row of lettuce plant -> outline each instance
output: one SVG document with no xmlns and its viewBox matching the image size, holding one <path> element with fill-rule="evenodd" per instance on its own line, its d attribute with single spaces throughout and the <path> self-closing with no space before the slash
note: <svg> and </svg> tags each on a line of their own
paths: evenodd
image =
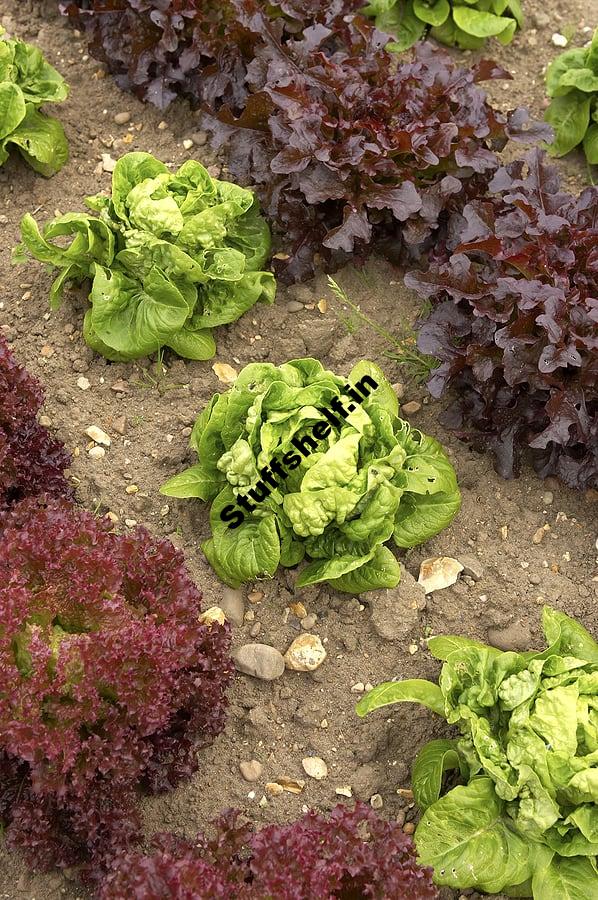
<svg viewBox="0 0 598 900">
<path fill-rule="evenodd" d="M 523 134 L 526 113 L 499 114 L 487 101 L 478 81 L 508 74 L 489 62 L 464 70 L 439 51 L 419 43 L 410 58 L 395 55 L 388 35 L 374 29 L 357 2 L 305 3 L 295 0 L 267 4 L 246 0 L 191 5 L 183 16 L 175 4 L 165 4 L 157 16 L 124 0 L 119 0 L 120 16 L 109 15 L 94 3 L 65 4 L 65 12 L 88 29 L 93 52 L 115 71 L 120 85 L 163 107 L 180 92 L 202 106 L 215 144 L 230 149 L 229 172 L 239 181 L 253 185 L 276 235 L 285 235 L 273 262 L 283 280 L 308 278 L 317 262 L 330 269 L 351 257 L 360 263 L 374 247 L 400 262 L 422 265 L 424 272 L 408 275 L 408 283 L 432 301 L 433 311 L 421 330 L 420 348 L 441 361 L 429 384 L 436 397 L 450 385 L 459 393 L 444 421 L 466 439 L 495 451 L 497 470 L 508 478 L 518 472 L 522 455 L 530 455 L 541 476 L 556 475 L 576 489 L 597 486 L 598 386 L 595 327 L 596 270 L 593 247 L 597 225 L 595 188 L 577 198 L 567 195 L 536 153 L 524 167 L 501 169 L 498 154 L 509 138 L 532 140 L 548 136 L 539 125 Z M 547 84 L 553 99 L 547 115 L 557 134 L 551 152 L 559 155 L 582 141 L 590 162 L 594 159 L 597 37 L 587 48 L 569 50 L 548 67 Z M 518 7 L 453 4 L 451 22 L 473 14 L 518 20 Z M 369 5 L 380 27 L 392 32 L 388 21 L 411 16 L 411 5 L 397 2 Z M 447 3 L 417 4 L 417 15 L 432 26 L 431 15 L 445 15 Z M 143 53 L 134 54 L 128 35 L 143 35 Z M 544 193 L 550 194 L 550 215 L 544 211 Z M 576 241 L 569 244 L 569 229 L 574 228 Z"/>
</svg>

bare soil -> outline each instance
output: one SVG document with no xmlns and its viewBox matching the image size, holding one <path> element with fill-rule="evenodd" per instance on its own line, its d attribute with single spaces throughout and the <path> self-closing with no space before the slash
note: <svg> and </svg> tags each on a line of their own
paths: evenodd
<svg viewBox="0 0 598 900">
<path fill-rule="evenodd" d="M 274 308 L 258 306 L 236 324 L 219 330 L 217 360 L 239 368 L 254 360 L 283 361 L 308 354 L 344 374 L 363 357 L 378 361 L 392 381 L 404 384 L 403 402 L 419 401 L 422 407 L 410 417 L 414 425 L 440 438 L 458 470 L 464 505 L 454 524 L 436 539 L 404 556 L 405 569 L 417 578 L 420 560 L 430 555 L 473 556 L 481 567 L 481 580 L 466 579 L 416 604 L 407 578 L 394 594 L 401 617 L 400 638 L 384 641 L 374 629 L 370 605 L 323 587 L 295 591 L 293 574 L 282 571 L 273 579 L 246 589 L 263 591 L 263 600 L 245 603 L 245 624 L 234 629 L 234 646 L 257 639 L 284 651 L 302 628 L 290 605 L 299 601 L 318 618 L 312 629 L 324 641 L 329 657 L 313 675 L 288 672 L 272 684 L 239 674 L 230 695 L 230 714 L 224 734 L 201 757 L 199 774 L 172 794 L 144 801 L 147 833 L 170 829 L 193 834 L 224 807 L 238 806 L 257 823 L 290 821 L 312 806 L 328 811 L 340 800 L 335 789 L 349 785 L 355 798 L 382 797 L 382 815 L 415 822 L 416 808 L 400 791 L 409 788 L 411 762 L 424 741 L 447 731 L 432 713 L 412 707 L 359 720 L 353 712 L 358 695 L 352 687 L 394 677 L 434 677 L 439 667 L 426 651 L 425 636 L 454 631 L 516 649 L 540 644 L 540 609 L 546 601 L 596 630 L 598 505 L 596 492 L 581 496 L 526 469 L 519 479 L 506 483 L 495 474 L 490 458 L 476 454 L 437 425 L 439 408 L 404 368 L 386 356 L 390 343 L 334 298 L 322 276 L 307 285 L 281 290 Z M 220 170 L 220 163 L 205 146 L 184 150 L 182 141 L 201 128 L 200 120 L 181 102 L 164 114 L 121 92 L 87 52 L 85 42 L 55 15 L 55 3 L 0 0 L 0 22 L 7 30 L 39 45 L 72 85 L 70 98 L 58 111 L 70 140 L 71 160 L 50 182 L 34 174 L 16 155 L 0 171 L 0 326 L 20 358 L 47 386 L 46 413 L 54 430 L 75 456 L 71 472 L 81 503 L 99 512 L 113 511 L 124 529 L 139 521 L 182 548 L 208 606 L 220 604 L 223 590 L 198 548 L 208 532 L 207 507 L 199 502 L 168 502 L 157 492 L 161 483 L 193 460 L 187 448 L 191 425 L 214 391 L 223 389 L 209 363 L 187 362 L 168 355 L 159 367 L 154 360 L 112 365 L 86 348 L 80 332 L 85 297 L 73 293 L 56 314 L 48 311 L 49 274 L 36 264 L 12 268 L 10 252 L 19 239 L 19 219 L 30 210 L 43 222 L 59 211 L 82 210 L 84 196 L 109 188 L 111 175 L 102 170 L 102 157 L 142 149 L 178 166 L 190 156 Z M 486 52 L 513 72 L 514 81 L 491 86 L 492 95 L 501 106 L 527 105 L 538 118 L 543 110 L 543 68 L 560 50 L 551 43 L 552 32 L 566 32 L 573 45 L 583 45 L 598 20 L 598 1 L 527 0 L 528 27 L 507 49 L 493 43 Z M 361 273 L 348 267 L 337 279 L 364 314 L 396 335 L 413 322 L 419 309 L 416 298 L 402 286 L 401 272 L 376 259 Z M 85 896 L 79 886 L 61 873 L 31 876 L 19 858 L 0 848 L 0 898 L 25 900 Z M 101 461 L 89 458 L 84 429 L 94 423 L 112 435 L 112 446 Z M 284 793 L 263 801 L 265 783 L 281 776 L 306 780 L 301 794 Z M 587 170 L 576 155 L 560 163 L 569 188 L 577 190 L 587 183 Z M 320 782 L 306 777 L 300 761 L 310 754 L 327 762 L 330 775 Z M 263 778 L 252 785 L 239 772 L 239 762 L 254 758 L 264 764 Z M 113 117 L 121 111 L 132 114 L 128 125 L 115 125 Z M 538 528 L 549 525 L 541 544 L 531 541 Z M 90 382 L 87 391 L 77 385 L 82 376 Z M 322 297 L 329 303 L 323 314 L 317 306 Z M 126 493 L 129 484 L 138 485 L 138 494 Z"/>
</svg>

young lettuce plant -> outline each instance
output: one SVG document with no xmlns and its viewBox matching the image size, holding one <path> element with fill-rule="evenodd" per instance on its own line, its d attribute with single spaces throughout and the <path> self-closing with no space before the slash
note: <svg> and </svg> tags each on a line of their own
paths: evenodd
<svg viewBox="0 0 598 900">
<path fill-rule="evenodd" d="M 17 39 L 4 39 L 5 29 L 0 26 L 0 166 L 6 161 L 12 148 L 17 149 L 26 161 L 34 170 L 47 177 L 54 175 L 68 161 L 68 145 L 62 126 L 58 120 L 41 112 L 39 107 L 46 102 L 60 103 L 68 97 L 68 88 L 63 78 L 44 58 L 40 50 L 33 46 Z"/>
<path fill-rule="evenodd" d="M 543 608 L 543 628 L 548 647 L 540 652 L 505 652 L 464 637 L 444 636 L 429 639 L 430 652 L 443 663 L 438 685 L 421 679 L 390 682 L 372 689 L 356 706 L 360 716 L 396 702 L 419 702 L 461 729 L 461 738 L 430 741 L 419 753 L 413 767 L 413 792 L 423 814 L 414 836 L 421 864 L 433 866 L 435 883 L 461 890 L 470 888 L 538 900 L 587 900 L 595 895 L 598 877 L 598 645 L 581 625 L 555 609 Z M 443 773 L 457 769 L 465 783 L 443 792 Z"/>
<path fill-rule="evenodd" d="M 199 622 L 201 596 L 185 569 L 183 557 L 168 541 L 157 541 L 142 527 L 121 536 L 112 532 L 112 523 L 81 510 L 66 501 L 28 499 L 8 513 L 0 545 L 0 822 L 6 828 L 8 847 L 22 851 L 33 868 L 86 864 L 88 877 L 97 878 L 110 856 L 133 846 L 140 836 L 136 797 L 137 787 L 155 792 L 170 789 L 198 768 L 197 749 L 210 743 L 225 725 L 225 690 L 232 674 L 228 627 Z"/>
<path fill-rule="evenodd" d="M 199 456 L 199 463 L 168 481 L 160 490 L 169 497 L 195 497 L 212 502 L 210 517 L 212 537 L 201 547 L 219 577 L 232 587 L 259 577 L 272 576 L 279 565 L 293 567 L 309 559 L 299 576 L 298 585 L 303 586 L 326 581 L 337 590 L 355 593 L 398 584 L 400 565 L 385 543 L 391 539 L 400 548 L 414 547 L 447 527 L 461 506 L 455 473 L 439 443 L 399 418 L 396 394 L 379 368 L 367 360 L 354 367 L 347 380 L 323 368 L 320 362 L 307 358 L 277 366 L 257 363 L 246 366 L 228 392 L 214 396 L 195 424 L 190 443 Z"/>
<path fill-rule="evenodd" d="M 546 72 L 547 93 L 551 100 L 544 117 L 554 129 L 555 135 L 553 143 L 547 146 L 550 154 L 557 157 L 562 157 L 581 144 L 589 164 L 598 164 L 598 27 L 589 47 L 569 49 L 560 55 L 551 63 Z"/>
<path fill-rule="evenodd" d="M 364 10 L 368 14 L 374 16 L 377 27 L 394 36 L 395 40 L 387 48 L 400 53 L 409 48 L 429 32 L 430 36 L 447 45 L 456 45 L 463 49 L 477 49 L 483 46 L 487 38 L 494 37 L 502 44 L 510 44 L 517 29 L 524 27 L 523 12 L 519 0 L 371 0 Z"/>
<path fill-rule="evenodd" d="M 133 152 L 118 159 L 113 175 L 111 197 L 101 194 L 86 199 L 86 205 L 98 215 L 75 213 L 58 216 L 41 231 L 29 213 L 21 222 L 22 244 L 15 249 L 14 261 L 25 262 L 27 254 L 61 271 L 51 288 L 51 307 L 58 307 L 66 283 L 91 279 L 90 307 L 85 316 L 83 332 L 87 345 L 111 360 L 120 361 L 144 357 L 166 346 L 185 358 L 205 360 L 216 353 L 212 329 L 236 320 L 259 300 L 273 302 L 276 288 L 273 274 L 262 270 L 270 251 L 270 233 L 251 191 L 213 178 L 201 164 L 190 159 L 173 175 L 163 163 L 147 153 Z"/>
<path fill-rule="evenodd" d="M 216 836 L 209 839 L 200 833 L 193 841 L 170 834 L 157 835 L 150 854 L 131 853 L 118 858 L 100 887 L 99 900 L 129 900 L 134 897 L 149 900 L 258 900 L 271 897 L 277 900 L 346 900 L 350 898 L 435 900 L 439 895 L 431 880 L 431 870 L 418 866 L 411 840 L 396 823 L 385 821 L 364 803 L 358 803 L 353 811 L 339 805 L 326 817 L 311 811 L 296 822 L 280 826 L 271 824 L 257 832 L 238 822 L 238 814 L 229 810 L 211 827 Z"/>
<path fill-rule="evenodd" d="M 38 422 L 37 415 L 43 403 L 44 393 L 40 383 L 17 363 L 4 338 L 0 335 L 0 531 L 7 512 L 14 504 L 25 498 L 44 494 L 71 498 L 72 490 L 64 476 L 64 471 L 70 464 L 70 457 L 61 442 L 51 436 L 50 432 Z"/>
</svg>

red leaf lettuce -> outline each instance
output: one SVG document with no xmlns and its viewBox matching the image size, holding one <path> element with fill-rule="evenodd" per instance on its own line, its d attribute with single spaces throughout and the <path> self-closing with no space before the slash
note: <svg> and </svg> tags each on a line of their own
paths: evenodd
<svg viewBox="0 0 598 900">
<path fill-rule="evenodd" d="M 421 328 L 418 347 L 441 360 L 428 382 L 431 393 L 438 398 L 451 386 L 457 394 L 444 420 L 464 438 L 495 452 L 497 471 L 506 478 L 518 473 L 523 450 L 527 450 L 540 476 L 556 475 L 572 487 L 581 489 L 598 485 L 598 187 L 589 187 L 577 198 L 561 190 L 558 175 L 539 151 L 499 169 L 490 183 L 490 196 L 470 202 L 451 224 L 452 239 L 426 271 L 408 273 L 405 283 L 433 302 L 433 311 Z"/>
</svg>

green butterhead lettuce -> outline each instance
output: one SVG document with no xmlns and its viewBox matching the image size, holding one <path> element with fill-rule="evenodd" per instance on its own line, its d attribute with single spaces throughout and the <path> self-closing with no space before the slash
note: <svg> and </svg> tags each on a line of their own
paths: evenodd
<svg viewBox="0 0 598 900">
<path fill-rule="evenodd" d="M 68 146 L 62 126 L 59 121 L 39 111 L 39 107 L 46 102 L 63 102 L 68 94 L 68 88 L 63 78 L 43 57 L 38 48 L 19 40 L 3 39 L 4 29 L 0 26 L 0 166 L 7 160 L 11 149 L 16 148 L 34 170 L 47 177 L 59 171 L 68 159 Z"/>
<path fill-rule="evenodd" d="M 401 568 L 385 542 L 392 540 L 400 548 L 412 547 L 428 539 L 448 525 L 461 506 L 455 473 L 440 445 L 399 418 L 397 396 L 379 368 L 367 360 L 354 367 L 348 379 L 352 386 L 368 375 L 378 386 L 359 406 L 346 393 L 347 380 L 329 371 L 314 359 L 298 359 L 280 366 L 256 363 L 244 367 L 229 392 L 215 396 L 196 422 L 190 442 L 200 462 L 166 482 L 161 491 L 168 496 L 198 498 L 211 502 L 210 522 L 213 536 L 203 545 L 204 553 L 220 578 L 232 587 L 259 577 L 272 576 L 279 565 L 290 567 L 306 561 L 297 581 L 300 587 L 325 581 L 342 592 L 357 593 L 398 584 Z M 262 498 L 234 529 L 220 515 L 253 490 Z M 313 439 L 313 427 L 328 425 L 324 411 L 340 400 L 349 415 L 328 429 L 323 437 Z M 263 479 L 272 458 L 279 462 L 287 473 L 269 486 Z M 295 443 L 314 440 L 309 452 L 301 455 Z M 287 453 L 295 453 L 295 463 L 283 461 Z"/>
<path fill-rule="evenodd" d="M 57 217 L 41 231 L 31 215 L 26 215 L 21 222 L 22 244 L 15 249 L 14 260 L 22 263 L 29 255 L 60 270 L 51 290 L 50 302 L 53 309 L 59 305 L 66 282 L 91 280 L 90 303 L 83 325 L 84 340 L 96 351 L 114 361 L 140 358 L 167 346 L 186 359 L 208 360 L 215 354 L 214 327 L 235 321 L 258 301 L 273 302 L 276 288 L 273 274 L 262 270 L 270 254 L 270 232 L 251 191 L 214 179 L 200 163 L 190 160 L 174 173 L 148 153 L 136 152 L 120 157 L 113 172 L 111 197 L 99 194 L 85 201 L 94 214 L 73 213 Z"/>
<path fill-rule="evenodd" d="M 419 753 L 413 767 L 413 793 L 423 813 L 415 835 L 420 863 L 434 867 L 436 883 L 460 890 L 470 888 L 538 900 L 588 900 L 598 893 L 598 644 L 583 627 L 556 609 L 544 607 L 543 626 L 548 648 L 540 652 L 504 652 L 465 638 L 446 636 L 429 639 L 429 649 L 443 664 L 438 684 L 421 680 L 389 682 L 373 689 L 356 705 L 359 716 L 396 702 L 420 702 L 461 730 L 460 739 L 431 741 Z M 449 769 L 459 770 L 465 783 L 443 794 L 443 773 Z"/>
<path fill-rule="evenodd" d="M 547 92 L 551 100 L 544 117 L 554 129 L 554 140 L 547 148 L 550 154 L 557 157 L 563 156 L 581 144 L 589 164 L 598 165 L 598 27 L 588 48 L 571 48 L 562 53 L 548 66 L 545 77 Z"/>
<path fill-rule="evenodd" d="M 523 14 L 520 0 L 370 0 L 363 12 L 375 17 L 376 27 L 396 37 L 395 41 L 388 44 L 387 49 L 402 52 L 424 37 L 428 31 L 433 38 L 446 45 L 456 45 L 463 49 L 479 49 L 488 37 L 494 37 L 502 44 L 510 43 L 517 29 L 523 27 Z"/>
</svg>

